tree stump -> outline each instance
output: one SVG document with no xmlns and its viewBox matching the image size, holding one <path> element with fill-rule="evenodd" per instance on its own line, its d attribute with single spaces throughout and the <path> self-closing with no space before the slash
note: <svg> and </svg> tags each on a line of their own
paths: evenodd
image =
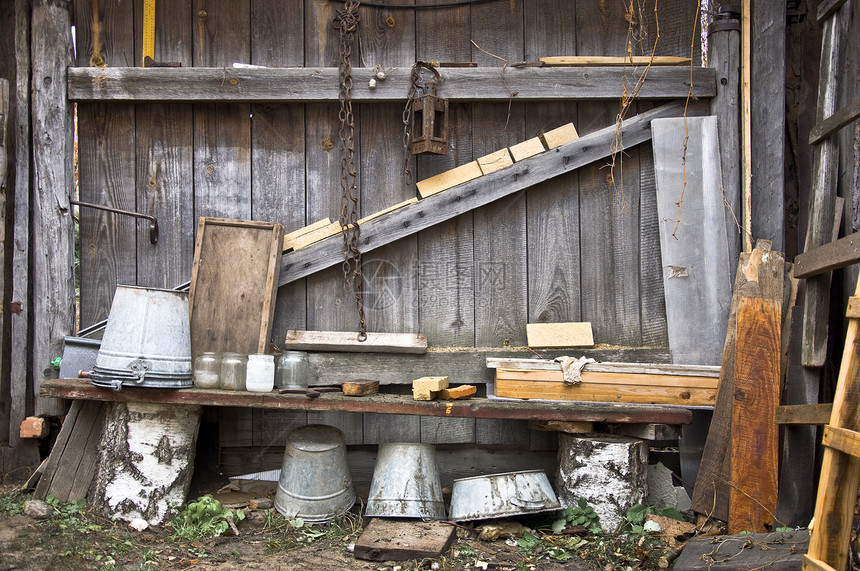
<svg viewBox="0 0 860 571">
<path fill-rule="evenodd" d="M 576 507 L 579 499 L 587 501 L 599 516 L 602 528 L 607 532 L 611 532 L 622 522 L 626 512 L 631 506 L 643 502 L 647 494 L 647 466 L 648 450 L 644 441 L 632 438 L 607 435 L 581 435 L 559 434 L 558 468 L 556 482 L 558 497 L 563 507 Z"/>
<path fill-rule="evenodd" d="M 108 517 L 117 517 L 127 522 L 140 517 L 153 525 L 162 523 L 174 507 L 185 502 L 191 479 L 201 412 L 201 406 L 145 404 L 141 403 L 112 403 L 108 406 L 99 453 L 99 463 L 91 498 L 94 507 Z"/>
</svg>

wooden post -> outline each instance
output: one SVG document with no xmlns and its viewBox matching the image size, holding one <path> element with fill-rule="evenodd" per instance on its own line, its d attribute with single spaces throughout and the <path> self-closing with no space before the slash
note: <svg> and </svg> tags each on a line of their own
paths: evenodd
<svg viewBox="0 0 860 571">
<path fill-rule="evenodd" d="M 741 246 L 742 236 L 740 223 L 741 215 L 741 197 L 740 116 L 739 112 L 740 96 L 740 45 L 739 22 L 736 14 L 723 13 L 719 7 L 718 12 L 719 18 L 711 24 L 725 26 L 726 28 L 709 29 L 708 56 L 709 66 L 717 70 L 716 95 L 710 102 L 711 115 L 717 116 L 721 174 L 724 198 L 731 212 L 727 212 L 726 223 L 729 250 L 730 276 L 735 274 Z M 731 23 L 739 27 L 731 30 Z"/>
<path fill-rule="evenodd" d="M 58 377 L 50 362 L 62 354 L 64 336 L 73 333 L 75 317 L 73 253 L 74 248 L 72 214 L 70 198 L 74 186 L 73 171 L 73 124 L 71 106 L 66 97 L 67 67 L 72 64 L 70 7 L 67 1 L 34 0 L 32 12 L 32 37 L 39 40 L 31 42 L 32 80 L 33 202 L 30 209 L 32 219 L 32 290 L 35 294 L 32 300 L 33 343 L 31 363 L 35 390 L 42 381 Z M 63 412 L 62 401 L 39 399 L 34 410 L 39 415 L 57 415 Z"/>
<path fill-rule="evenodd" d="M 751 157 L 751 227 L 753 239 L 771 240 L 774 251 L 785 252 L 784 168 L 785 108 L 785 56 L 786 6 L 785 2 L 756 1 L 753 6 L 751 24 L 752 44 L 751 48 L 750 121 Z"/>
<path fill-rule="evenodd" d="M 0 279 L 0 328 L 0 395 L 3 399 L 3 403 L 0 407 L 0 441 L 8 441 L 9 433 L 14 431 L 10 423 L 11 404 L 9 379 L 7 374 L 8 368 L 8 360 L 7 345 L 8 341 L 7 292 L 6 268 L 7 264 L 7 251 L 8 247 L 6 241 L 7 229 L 7 155 L 8 151 L 7 136 L 10 103 L 9 80 L 0 77 L 0 263 L 3 269 L 3 279 Z"/>
</svg>

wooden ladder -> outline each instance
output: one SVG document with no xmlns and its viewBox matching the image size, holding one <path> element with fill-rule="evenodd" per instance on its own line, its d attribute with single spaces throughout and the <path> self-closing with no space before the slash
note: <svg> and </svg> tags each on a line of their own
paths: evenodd
<svg viewBox="0 0 860 571">
<path fill-rule="evenodd" d="M 824 428 L 823 443 L 825 447 L 817 496 L 814 521 L 808 551 L 803 560 L 803 571 L 819 570 L 824 571 L 843 570 L 847 568 L 851 527 L 860 479 L 860 279 L 854 294 L 849 300 L 847 315 L 849 322 L 830 421 Z"/>
</svg>

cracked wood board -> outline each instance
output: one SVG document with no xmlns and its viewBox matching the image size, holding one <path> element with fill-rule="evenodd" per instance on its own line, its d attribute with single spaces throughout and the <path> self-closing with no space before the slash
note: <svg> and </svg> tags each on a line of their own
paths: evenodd
<svg viewBox="0 0 860 571">
<path fill-rule="evenodd" d="M 401 561 L 426 558 L 435 559 L 442 555 L 451 545 L 455 536 L 455 526 L 437 521 L 405 521 L 372 519 L 356 542 L 354 552 L 355 558 L 376 561 Z"/>
</svg>

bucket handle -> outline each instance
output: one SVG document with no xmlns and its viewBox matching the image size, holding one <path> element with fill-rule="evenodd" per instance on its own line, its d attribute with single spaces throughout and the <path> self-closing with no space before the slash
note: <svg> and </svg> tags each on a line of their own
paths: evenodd
<svg viewBox="0 0 860 571">
<path fill-rule="evenodd" d="M 510 503 L 518 507 L 528 509 L 540 509 L 546 507 L 546 500 L 531 500 L 514 497 L 510 499 Z"/>
<path fill-rule="evenodd" d="M 146 373 L 148 370 L 148 364 L 141 359 L 138 359 L 129 365 L 129 368 L 138 378 L 132 382 L 135 384 L 140 384 L 144 382 Z"/>
</svg>

